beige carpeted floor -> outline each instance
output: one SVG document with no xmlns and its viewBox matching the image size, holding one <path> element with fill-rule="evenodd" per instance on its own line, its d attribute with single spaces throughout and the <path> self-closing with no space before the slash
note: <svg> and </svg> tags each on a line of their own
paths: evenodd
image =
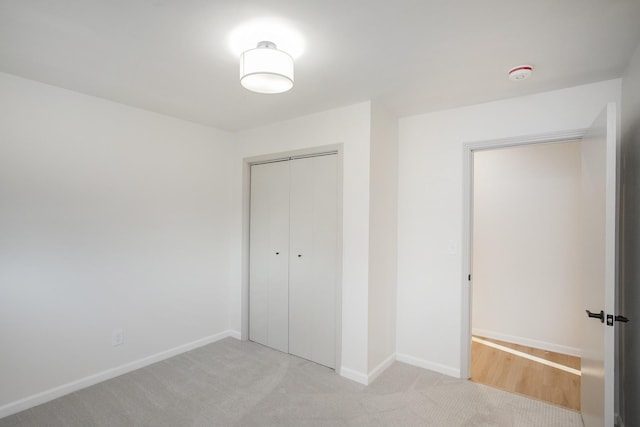
<svg viewBox="0 0 640 427">
<path fill-rule="evenodd" d="M 366 387 L 345 379 L 325 367 L 249 342 L 242 342 L 229 338 L 88 388 L 12 416 L 0 419 L 0 427 L 15 426 L 336 426 L 443 426 L 501 426 L 582 427 L 581 416 L 577 413 L 527 398 L 396 362 L 371 385 Z"/>
</svg>

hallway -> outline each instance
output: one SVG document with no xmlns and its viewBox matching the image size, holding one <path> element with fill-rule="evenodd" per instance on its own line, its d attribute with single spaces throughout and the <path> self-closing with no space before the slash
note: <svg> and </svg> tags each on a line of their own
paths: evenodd
<svg viewBox="0 0 640 427">
<path fill-rule="evenodd" d="M 580 410 L 580 358 L 486 338 L 474 336 L 472 340 L 472 372 L 471 381 L 508 391 L 520 394 L 578 411 Z"/>
</svg>

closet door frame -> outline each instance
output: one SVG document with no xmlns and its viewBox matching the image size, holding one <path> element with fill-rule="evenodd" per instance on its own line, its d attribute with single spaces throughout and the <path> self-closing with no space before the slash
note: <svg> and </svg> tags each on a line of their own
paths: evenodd
<svg viewBox="0 0 640 427">
<path fill-rule="evenodd" d="M 338 184 L 337 199 L 337 231 L 336 264 L 337 270 L 335 307 L 336 311 L 335 328 L 335 371 L 339 371 L 341 365 L 342 347 L 342 273 L 343 211 L 343 144 L 333 144 L 283 152 L 272 153 L 264 155 L 244 158 L 242 168 L 242 232 L 241 255 L 241 334 L 240 339 L 244 341 L 249 339 L 249 246 L 250 210 L 251 165 L 287 159 L 321 155 L 332 153 L 337 156 L 337 180 Z"/>
</svg>

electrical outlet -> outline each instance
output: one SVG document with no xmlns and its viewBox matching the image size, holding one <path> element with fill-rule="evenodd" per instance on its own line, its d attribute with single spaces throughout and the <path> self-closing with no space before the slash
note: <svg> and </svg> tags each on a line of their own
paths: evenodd
<svg viewBox="0 0 640 427">
<path fill-rule="evenodd" d="M 123 334 L 123 330 L 121 329 L 116 329 L 112 331 L 112 346 L 118 346 L 123 344 L 124 340 Z"/>
</svg>

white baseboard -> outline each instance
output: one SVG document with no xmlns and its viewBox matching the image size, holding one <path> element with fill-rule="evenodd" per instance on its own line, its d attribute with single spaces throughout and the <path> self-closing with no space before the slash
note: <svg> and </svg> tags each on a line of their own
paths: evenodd
<svg viewBox="0 0 640 427">
<path fill-rule="evenodd" d="M 510 335 L 483 329 L 473 328 L 473 335 L 479 336 L 511 343 L 563 354 L 579 357 L 581 357 L 581 352 L 579 348 L 567 346 L 531 339 Z"/>
<path fill-rule="evenodd" d="M 241 340 L 241 334 L 239 331 L 231 330 L 227 330 L 229 331 L 225 331 L 225 333 L 228 333 L 228 337 L 231 337 L 237 340 Z"/>
<path fill-rule="evenodd" d="M 396 356 L 396 360 L 402 362 L 415 366 L 419 367 L 433 371 L 456 378 L 460 378 L 460 370 L 452 367 L 429 361 L 405 354 L 397 353 Z"/>
<path fill-rule="evenodd" d="M 0 406 L 0 418 L 8 416 L 44 403 L 82 389 L 127 373 L 191 350 L 220 340 L 229 337 L 239 338 L 240 333 L 232 330 L 228 330 L 223 332 L 207 337 L 140 359 L 61 385 L 10 403 Z"/>
<path fill-rule="evenodd" d="M 340 369 L 339 374 L 343 377 L 359 383 L 365 385 L 369 385 L 369 379 L 368 375 L 358 371 L 342 366 Z"/>
<path fill-rule="evenodd" d="M 381 374 L 396 360 L 395 354 L 392 354 L 389 356 L 369 373 L 368 376 L 367 384 L 370 384 Z"/>
</svg>

